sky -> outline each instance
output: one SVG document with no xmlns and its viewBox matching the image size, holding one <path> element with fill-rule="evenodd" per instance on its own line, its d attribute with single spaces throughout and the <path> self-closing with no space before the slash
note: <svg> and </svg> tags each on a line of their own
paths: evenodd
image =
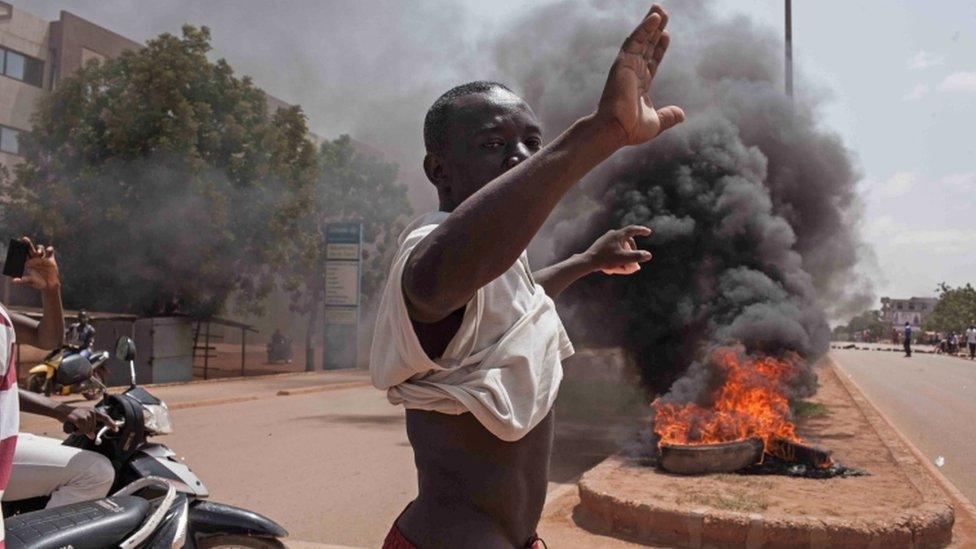
<svg viewBox="0 0 976 549">
<path fill-rule="evenodd" d="M 855 158 L 863 179 L 859 184 L 861 232 L 873 251 L 863 254 L 859 271 L 874 281 L 877 297 L 933 296 L 939 281 L 955 285 L 976 281 L 976 62 L 976 1 L 970 0 L 826 0 L 796 1 L 793 7 L 797 96 L 821 99 L 824 126 L 838 133 Z M 529 4 L 550 4 L 554 1 L 343 0 L 256 2 L 222 0 L 153 2 L 129 0 L 31 0 L 14 2 L 20 8 L 54 21 L 62 8 L 141 42 L 162 32 L 177 33 L 182 22 L 211 26 L 215 58 L 223 57 L 272 95 L 304 106 L 314 132 L 330 138 L 345 132 L 390 152 L 401 165 L 402 178 L 411 185 L 411 198 L 418 210 L 433 206 L 433 191 L 422 183 L 418 145 L 423 112 L 437 94 L 478 68 L 457 65 L 480 52 L 446 52 L 442 42 L 477 44 L 477 38 L 503 32 L 509 21 Z M 724 14 L 743 14 L 782 33 L 783 0 L 714 0 L 715 9 Z M 676 0 L 665 3 L 674 19 L 698 3 L 693 0 Z M 387 127 L 411 127 L 410 146 L 402 145 L 407 136 L 383 130 Z M 634 2 L 636 14 L 644 12 L 643 2 Z M 338 102 L 351 104 L 349 108 L 334 108 Z M 373 104 L 360 102 L 367 92 Z M 678 36 L 671 47 L 681 47 Z"/>
</svg>

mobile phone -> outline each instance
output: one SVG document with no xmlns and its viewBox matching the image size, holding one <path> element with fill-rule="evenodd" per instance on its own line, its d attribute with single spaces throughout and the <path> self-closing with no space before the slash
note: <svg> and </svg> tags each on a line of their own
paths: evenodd
<svg viewBox="0 0 976 549">
<path fill-rule="evenodd" d="M 3 275 L 15 278 L 19 278 L 23 276 L 26 262 L 29 256 L 30 246 L 22 240 L 15 239 L 11 239 L 8 246 L 8 250 L 4 265 Z"/>
</svg>

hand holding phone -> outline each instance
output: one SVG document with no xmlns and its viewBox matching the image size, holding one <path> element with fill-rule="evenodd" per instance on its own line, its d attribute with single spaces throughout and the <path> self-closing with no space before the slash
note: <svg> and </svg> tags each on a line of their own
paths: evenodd
<svg viewBox="0 0 976 549">
<path fill-rule="evenodd" d="M 16 284 L 26 284 L 38 290 L 52 290 L 60 288 L 60 280 L 58 267 L 55 259 L 53 247 L 35 246 L 29 238 L 25 237 L 19 240 L 11 239 L 7 262 L 4 267 L 4 274 L 13 277 L 12 282 Z"/>
<path fill-rule="evenodd" d="M 8 250 L 4 265 L 3 275 L 15 278 L 19 278 L 23 276 L 26 263 L 29 257 L 31 250 L 31 245 L 22 240 L 10 239 Z"/>
</svg>

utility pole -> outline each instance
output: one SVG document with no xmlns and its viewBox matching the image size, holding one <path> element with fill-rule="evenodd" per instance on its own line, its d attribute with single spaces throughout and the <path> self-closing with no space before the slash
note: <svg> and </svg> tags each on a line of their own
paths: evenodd
<svg viewBox="0 0 976 549">
<path fill-rule="evenodd" d="M 785 87 L 787 96 L 793 101 L 793 70 L 792 47 L 792 19 L 791 0 L 785 0 Z"/>
</svg>

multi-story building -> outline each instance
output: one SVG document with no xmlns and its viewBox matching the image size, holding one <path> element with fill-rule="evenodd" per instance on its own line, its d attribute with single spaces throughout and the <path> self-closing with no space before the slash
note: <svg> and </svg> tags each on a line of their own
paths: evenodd
<svg viewBox="0 0 976 549">
<path fill-rule="evenodd" d="M 937 298 L 921 297 L 914 297 L 907 299 L 897 299 L 886 297 L 881 298 L 882 307 L 881 311 L 883 320 L 893 326 L 899 327 L 908 322 L 914 329 L 922 326 L 927 318 L 932 312 L 938 300 Z"/>
<path fill-rule="evenodd" d="M 31 127 L 30 119 L 37 101 L 55 87 L 62 76 L 70 74 L 91 59 L 113 58 L 128 50 L 142 48 L 141 44 L 95 24 L 67 11 L 61 11 L 58 21 L 50 22 L 15 7 L 8 2 L 0 0 L 0 164 L 10 166 L 20 161 L 18 136 Z M 272 112 L 290 104 L 268 94 L 268 107 Z M 312 135 L 314 141 L 322 141 L 319 137 Z"/>
<path fill-rule="evenodd" d="M 103 59 L 117 56 L 126 50 L 142 47 L 138 43 L 66 11 L 61 11 L 59 20 L 50 22 L 14 7 L 8 2 L 0 1 L 0 163 L 9 166 L 21 161 L 17 137 L 30 128 L 30 119 L 37 101 L 55 87 L 61 76 L 69 74 L 91 59 Z"/>
</svg>

